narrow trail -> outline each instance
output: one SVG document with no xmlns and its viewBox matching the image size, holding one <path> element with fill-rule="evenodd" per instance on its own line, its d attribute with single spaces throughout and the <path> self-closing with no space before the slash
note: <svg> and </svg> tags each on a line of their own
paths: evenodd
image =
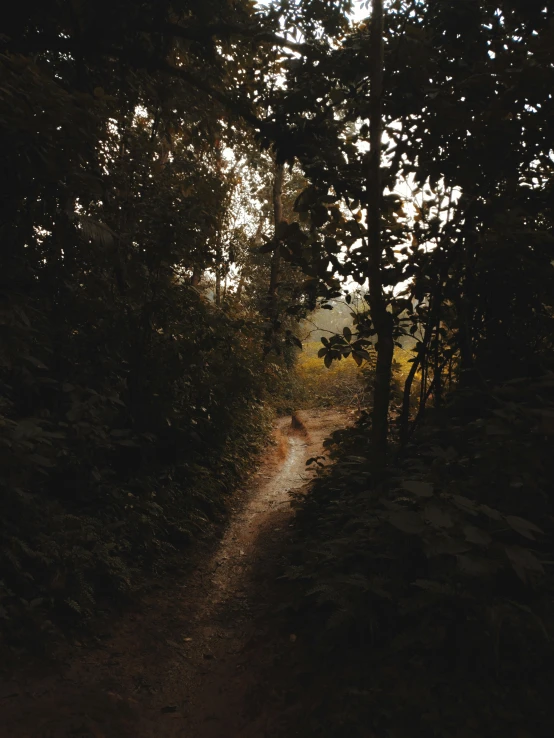
<svg viewBox="0 0 554 738">
<path fill-rule="evenodd" d="M 273 738 L 286 695 L 278 693 L 271 682 L 271 670 L 278 670 L 282 655 L 294 647 L 294 635 L 275 632 L 271 611 L 277 604 L 272 596 L 291 525 L 290 491 L 300 489 L 312 476 L 305 463 L 309 457 L 323 453 L 323 440 L 334 430 L 349 423 L 349 414 L 336 410 L 303 412 L 308 436 L 288 434 L 289 418 L 281 419 L 275 429 L 277 444 L 262 463 L 238 501 L 224 536 L 214 549 L 200 556 L 192 572 L 164 583 L 145 599 L 137 611 L 124 614 L 98 644 L 81 647 L 55 674 L 21 676 L 19 681 L 0 685 L 0 738 L 265 738 Z"/>
</svg>

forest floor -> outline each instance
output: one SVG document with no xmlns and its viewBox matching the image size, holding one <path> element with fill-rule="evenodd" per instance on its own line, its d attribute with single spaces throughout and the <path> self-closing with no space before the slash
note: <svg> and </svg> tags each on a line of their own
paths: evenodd
<svg viewBox="0 0 554 738">
<path fill-rule="evenodd" d="M 287 721 L 287 713 L 296 709 L 303 696 L 286 691 L 291 651 L 298 647 L 296 636 L 280 626 L 275 614 L 280 605 L 276 585 L 293 523 L 289 492 L 305 485 L 314 473 L 306 468 L 306 459 L 323 453 L 323 441 L 331 432 L 352 422 L 349 413 L 334 409 L 303 412 L 308 436 L 289 432 L 290 418 L 281 419 L 275 427 L 275 447 L 271 447 L 246 489 L 235 499 L 232 517 L 221 540 L 200 552 L 189 572 L 159 581 L 135 608 L 120 615 L 98 639 L 77 643 L 62 659 L 42 673 L 36 668 L 0 684 L 0 738 L 259 738 L 279 736 Z"/>
</svg>

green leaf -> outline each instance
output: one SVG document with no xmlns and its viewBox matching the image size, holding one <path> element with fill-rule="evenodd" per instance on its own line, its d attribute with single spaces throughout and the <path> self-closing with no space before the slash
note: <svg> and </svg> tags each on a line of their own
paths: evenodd
<svg viewBox="0 0 554 738">
<path fill-rule="evenodd" d="M 423 515 L 424 515 L 425 520 L 435 527 L 440 528 L 449 528 L 453 526 L 453 521 L 449 513 L 435 504 L 433 503 L 428 503 L 425 507 Z"/>
<path fill-rule="evenodd" d="M 444 534 L 434 539 L 428 541 L 426 545 L 426 553 L 428 557 L 439 555 L 452 555 L 467 553 L 470 549 L 467 543 L 457 539 L 452 538 L 448 535 Z"/>
<path fill-rule="evenodd" d="M 531 522 L 518 516 L 506 516 L 505 519 L 509 526 L 514 530 L 524 537 L 530 540 L 536 540 L 534 533 L 543 534 L 543 530 Z"/>
<path fill-rule="evenodd" d="M 25 419 L 16 423 L 13 434 L 15 439 L 33 438 L 42 434 L 42 430 L 35 420 L 31 419 Z"/>
<path fill-rule="evenodd" d="M 533 553 L 528 549 L 517 546 L 505 546 L 505 551 L 515 572 L 521 580 L 525 583 L 527 582 L 526 572 L 529 571 L 537 573 L 545 573 L 542 565 Z"/>
<path fill-rule="evenodd" d="M 261 254 L 265 254 L 274 251 L 276 245 L 274 241 L 270 240 L 258 248 L 258 253 Z"/>
<path fill-rule="evenodd" d="M 285 219 L 277 224 L 275 231 L 275 238 L 278 240 L 284 238 L 287 233 L 289 224 Z"/>
<path fill-rule="evenodd" d="M 321 227 L 326 223 L 329 218 L 329 214 L 327 208 L 323 205 L 318 205 L 311 210 L 311 220 L 313 225 L 317 227 Z"/>
<path fill-rule="evenodd" d="M 429 497 L 433 496 L 433 485 L 427 482 L 422 481 L 418 480 L 405 480 L 401 484 L 402 488 L 420 497 Z"/>
<path fill-rule="evenodd" d="M 53 463 L 45 457 L 39 454 L 33 454 L 28 457 L 28 462 L 32 464 L 36 464 L 37 466 L 46 467 L 53 467 Z"/>
<path fill-rule="evenodd" d="M 21 358 L 28 362 L 37 368 L 42 369 L 47 369 L 48 367 L 41 361 L 35 357 L 34 357 L 30 355 L 22 355 Z"/>
<path fill-rule="evenodd" d="M 450 595 L 454 593 L 454 591 L 443 584 L 439 582 L 431 580 L 423 579 L 416 579 L 412 584 L 412 585 L 433 593 L 437 594 Z"/>
<path fill-rule="evenodd" d="M 112 229 L 104 223 L 89 216 L 82 214 L 76 214 L 75 217 L 80 229 L 86 238 L 102 246 L 107 247 L 112 246 L 117 238 L 117 236 Z"/>
<path fill-rule="evenodd" d="M 498 569 L 500 565 L 499 562 L 484 558 L 474 557 L 469 555 L 461 554 L 456 557 L 458 566 L 463 573 L 473 576 L 488 576 L 494 574 Z"/>
<path fill-rule="evenodd" d="M 303 191 L 297 198 L 294 205 L 294 211 L 299 213 L 308 210 L 310 205 L 316 202 L 317 198 L 317 189 L 312 185 L 311 185 Z"/>
<path fill-rule="evenodd" d="M 471 543 L 482 546 L 487 546 L 492 542 L 492 538 L 487 532 L 475 527 L 475 526 L 468 525 L 464 526 L 463 530 L 466 540 Z"/>
<path fill-rule="evenodd" d="M 498 521 L 502 519 L 502 515 L 499 511 L 488 506 L 484 504 L 478 505 L 478 510 L 490 518 Z"/>
<path fill-rule="evenodd" d="M 336 105 L 341 103 L 345 98 L 345 94 L 342 90 L 334 89 L 329 92 L 329 97 L 332 103 Z"/>
<path fill-rule="evenodd" d="M 421 534 L 425 528 L 424 524 L 420 516 L 415 512 L 407 510 L 391 511 L 387 516 L 389 523 L 406 534 Z"/>
<path fill-rule="evenodd" d="M 465 512 L 475 516 L 477 515 L 477 511 L 476 504 L 470 499 L 463 496 L 457 494 L 453 494 L 451 498 L 454 503 L 457 507 Z"/>
</svg>

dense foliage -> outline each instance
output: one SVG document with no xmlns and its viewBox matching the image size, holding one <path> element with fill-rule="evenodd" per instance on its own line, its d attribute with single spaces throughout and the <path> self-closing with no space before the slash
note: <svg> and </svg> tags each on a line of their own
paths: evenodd
<svg viewBox="0 0 554 738">
<path fill-rule="evenodd" d="M 552 134 L 552 12 L 544 3 L 385 3 L 382 110 L 372 107 L 371 87 L 379 77 L 373 48 L 380 3 L 375 1 L 372 19 L 353 28 L 322 57 L 307 56 L 290 71 L 290 85 L 299 95 L 285 94 L 281 113 L 293 133 L 288 154 L 301 160 L 311 184 L 297 202 L 297 209 L 312 226 L 308 237 L 291 225 L 288 235 L 291 260 L 328 286 L 337 274 L 369 285 L 368 310 L 357 318 L 355 332 L 348 329 L 322 341 L 321 355 L 328 363 L 355 353 L 370 339 L 385 363 L 383 377 L 389 388 L 392 357 L 386 342 L 391 338 L 401 347 L 409 335 L 415 339 L 402 402 L 390 404 L 376 381 L 373 410 L 335 439 L 337 463 L 299 503 L 299 542 L 290 573 L 299 619 L 293 627 L 311 643 L 315 674 L 328 663 L 324 678 L 315 680 L 301 728 L 310 735 L 440 735 L 546 735 L 552 722 L 547 693 L 552 680 L 552 470 L 549 449 L 552 431 Z M 372 179 L 371 119 L 378 113 L 385 131 L 379 180 Z M 389 467 L 383 474 L 383 437 L 375 439 L 378 400 L 390 410 Z M 375 187 L 381 187 L 379 279 L 375 285 L 375 245 L 371 212 Z M 385 304 L 389 326 L 377 314 Z M 306 123 L 306 100 L 312 113 Z"/>
<path fill-rule="evenodd" d="M 548 437 L 540 416 L 552 410 L 552 374 L 530 382 L 524 379 L 498 384 L 487 394 L 467 389 L 454 394 L 447 408 L 433 411 L 400 462 L 391 469 L 386 487 L 374 486 L 366 415 L 355 428 L 337 433 L 332 443 L 336 465 L 320 478 L 309 497 L 299 496 L 298 540 L 287 577 L 292 586 L 292 630 L 307 643 L 314 673 L 327 675 L 314 680 L 301 721 L 306 734 L 326 736 L 366 736 L 369 724 L 377 735 L 405 736 L 417 733 L 440 736 L 547 735 L 553 718 L 548 694 L 554 677 L 552 643 L 552 498 L 549 492 L 553 471 Z M 480 405 L 478 413 L 467 411 Z"/>
<path fill-rule="evenodd" d="M 282 0 L 257 6 L 248 0 L 96 3 L 21 2 L 7 20 L 0 40 L 1 274 L 0 412 L 1 480 L 0 612 L 10 633 L 26 634 L 92 612 L 99 597 L 133 589 L 146 566 L 163 568 L 167 552 L 190 539 L 218 514 L 263 439 L 272 408 L 289 412 L 320 383 L 319 403 L 366 404 L 358 424 L 339 439 L 336 465 L 300 503 L 304 543 L 293 570 L 299 610 L 313 617 L 315 642 L 330 649 L 354 699 L 330 721 L 317 716 L 309 729 L 339 736 L 368 720 L 381 734 L 492 735 L 547 724 L 541 670 L 551 678 L 551 654 L 545 645 L 551 628 L 552 484 L 553 261 L 554 19 L 550 3 L 538 0 L 374 0 L 359 7 L 355 23 L 347 0 Z M 302 337 L 311 340 L 310 311 L 348 306 L 319 337 L 319 366 L 331 368 L 327 386 L 312 377 L 315 349 L 294 373 Z M 378 665 L 369 677 L 362 667 L 371 657 Z M 354 284 L 362 297 L 352 314 Z"/>
<path fill-rule="evenodd" d="M 261 31 L 250 5 L 207 4 L 63 4 L 18 5 L 2 35 L 0 110 L 2 177 L 1 230 L 1 480 L 0 612 L 10 638 L 70 624 L 95 611 L 99 599 L 136 589 L 145 567 L 163 567 L 167 554 L 206 529 L 209 520 L 222 516 L 224 500 L 244 474 L 254 453 L 262 447 L 272 410 L 287 388 L 287 368 L 294 362 L 294 315 L 281 317 L 279 335 L 268 341 L 267 300 L 270 255 L 258 255 L 258 246 L 272 234 L 271 204 L 272 159 L 253 147 L 251 132 L 237 124 L 234 109 L 252 107 L 246 88 L 255 90 L 257 45 L 215 41 L 213 34 L 227 34 L 218 24 L 243 23 Z M 283 289 L 275 320 L 291 305 L 300 318 L 305 312 L 301 281 L 288 266 L 289 290 Z M 289 210 L 299 184 L 287 174 L 283 202 Z M 241 104 L 225 96 L 231 83 L 245 87 Z"/>
</svg>

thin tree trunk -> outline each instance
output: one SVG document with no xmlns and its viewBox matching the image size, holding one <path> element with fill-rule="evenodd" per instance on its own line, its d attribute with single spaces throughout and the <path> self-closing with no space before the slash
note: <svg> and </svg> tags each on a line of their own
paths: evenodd
<svg viewBox="0 0 554 738">
<path fill-rule="evenodd" d="M 218 307 L 221 305 L 221 272 L 222 250 L 222 246 L 221 242 L 222 236 L 221 231 L 219 228 L 216 237 L 216 254 L 215 277 L 215 302 Z"/>
<path fill-rule="evenodd" d="M 427 384 L 428 370 L 428 355 L 434 327 L 440 319 L 440 311 L 442 303 L 440 286 L 441 282 L 439 280 L 439 286 L 436 293 L 431 296 L 427 323 L 424 334 L 417 357 L 413 363 L 405 383 L 402 408 L 399 419 L 400 439 L 401 445 L 404 446 L 409 436 L 409 421 L 411 394 L 411 388 L 418 369 L 421 365 L 422 376 L 421 381 L 420 401 L 418 415 L 422 410 L 425 403 L 425 396 Z"/>
<path fill-rule="evenodd" d="M 453 357 L 452 355 L 449 362 L 448 371 L 448 390 L 450 393 L 452 386 L 453 364 Z"/>
<path fill-rule="evenodd" d="M 261 217 L 258 223 L 258 224 L 255 235 L 254 236 L 254 245 L 256 246 L 260 246 L 261 244 L 261 236 L 263 231 L 264 219 L 265 218 Z"/>
<path fill-rule="evenodd" d="M 215 304 L 219 307 L 221 304 L 221 277 L 219 267 L 216 267 L 215 293 Z"/>
<path fill-rule="evenodd" d="M 270 298 L 270 310 L 274 312 L 280 273 L 280 243 L 277 237 L 278 229 L 280 224 L 283 220 L 283 213 L 282 194 L 284 179 L 284 164 L 276 164 L 275 169 L 275 175 L 273 185 L 273 202 L 275 237 L 275 248 L 272 255 L 270 273 L 270 280 L 268 293 Z"/>
<path fill-rule="evenodd" d="M 474 337 L 472 329 L 472 312 L 471 307 L 474 295 L 474 272 L 473 265 L 475 257 L 474 234 L 472 229 L 473 221 L 468 214 L 465 226 L 465 236 L 462 254 L 465 264 L 465 270 L 461 287 L 461 294 L 456 303 L 456 308 L 459 316 L 458 343 L 460 351 L 460 370 L 459 381 L 462 386 L 471 386 L 474 379 L 474 367 L 473 348 Z"/>
<path fill-rule="evenodd" d="M 244 288 L 245 280 L 244 269 L 241 273 L 237 289 L 236 296 L 237 301 L 240 303 L 242 297 L 242 293 Z"/>
<path fill-rule="evenodd" d="M 440 366 L 440 317 L 436 324 L 436 333 L 435 337 L 434 378 L 435 382 L 434 397 L 434 406 L 439 408 L 442 404 L 442 390 L 443 386 L 442 377 L 442 366 Z"/>
<path fill-rule="evenodd" d="M 457 308 L 459 315 L 458 343 L 460 350 L 460 382 L 463 386 L 468 383 L 467 380 L 473 368 L 473 352 L 471 339 L 470 320 L 469 316 L 470 310 L 467 303 L 467 299 L 464 295 L 457 303 Z"/>
<path fill-rule="evenodd" d="M 282 192 L 284 180 L 284 164 L 276 164 L 273 186 L 274 241 L 275 247 L 271 257 L 270 274 L 267 303 L 267 315 L 269 322 L 265 337 L 265 350 L 267 354 L 275 345 L 275 338 L 278 331 L 278 298 L 277 291 L 279 283 L 280 273 L 280 264 L 281 258 L 280 253 L 279 226 L 283 220 L 283 215 Z"/>
<path fill-rule="evenodd" d="M 418 415 L 422 410 L 423 406 L 425 402 L 425 397 L 427 389 L 428 369 L 428 362 L 426 356 L 422 364 L 421 377 L 420 396 L 419 400 Z"/>
<path fill-rule="evenodd" d="M 191 280 L 191 285 L 195 287 L 197 287 L 200 283 L 203 273 L 203 269 L 199 266 L 194 266 L 192 275 Z"/>
<path fill-rule="evenodd" d="M 424 414 L 427 401 L 435 388 L 435 383 L 437 379 L 436 375 L 432 380 L 423 398 L 415 418 L 410 428 L 409 428 L 405 443 L 411 438 L 417 426 L 421 420 Z M 442 376 L 442 372 L 450 359 L 450 356 L 440 365 L 440 373 Z"/>
<path fill-rule="evenodd" d="M 408 438 L 409 432 L 409 423 L 411 400 L 411 391 L 414 379 L 420 366 L 425 349 L 423 342 L 419 351 L 413 362 L 405 382 L 403 396 L 402 407 L 399 420 L 400 445 L 404 446 Z"/>
<path fill-rule="evenodd" d="M 378 477 L 385 467 L 388 442 L 388 417 L 393 354 L 392 315 L 388 312 L 386 298 L 383 288 L 382 269 L 381 214 L 382 186 L 380 172 L 381 156 L 384 47 L 383 36 L 384 29 L 383 0 L 373 0 L 370 41 L 370 76 L 371 80 L 370 99 L 370 151 L 368 181 L 368 255 L 369 301 L 372 320 L 377 334 L 377 355 L 372 420 L 372 442 L 375 471 Z"/>
<path fill-rule="evenodd" d="M 244 267 L 241 272 L 237 289 L 236 295 L 237 301 L 241 302 L 242 295 L 244 290 L 246 279 Z M 261 236 L 263 231 L 264 219 L 262 216 L 259 221 L 254 237 L 253 242 L 255 246 L 259 246 L 261 243 Z"/>
</svg>

